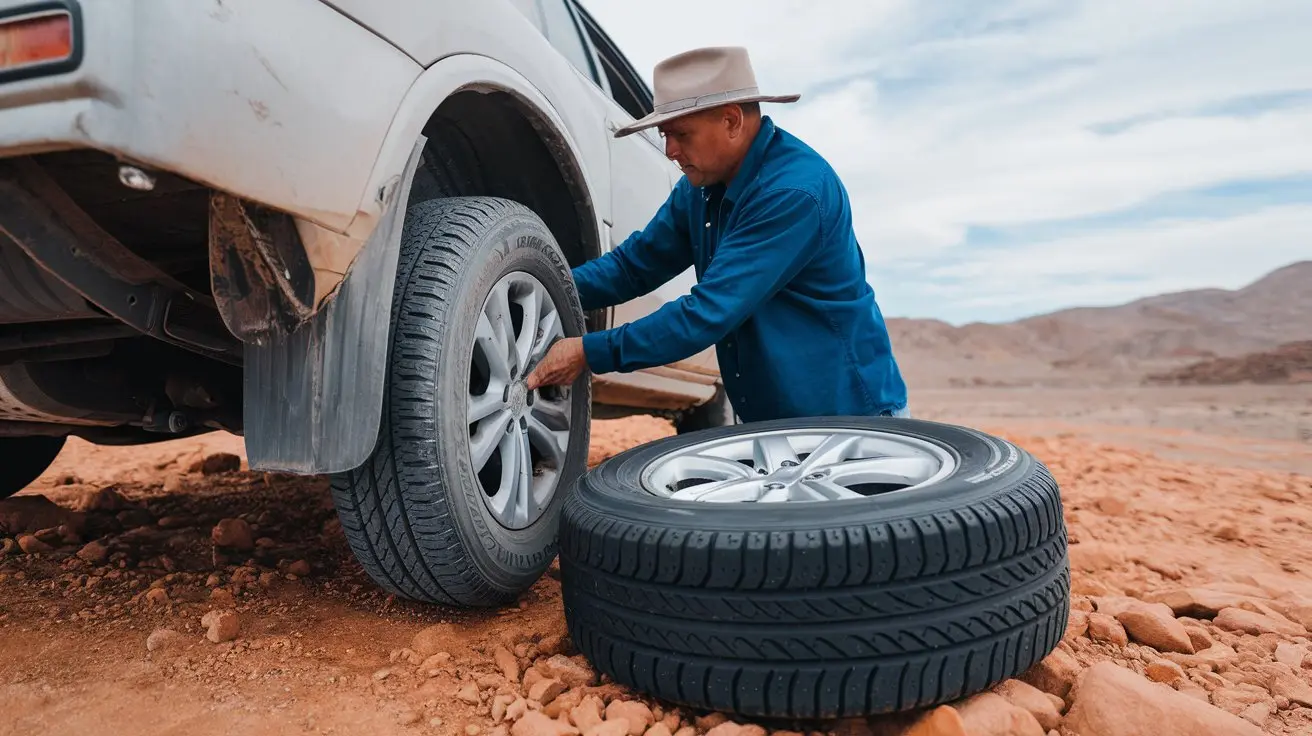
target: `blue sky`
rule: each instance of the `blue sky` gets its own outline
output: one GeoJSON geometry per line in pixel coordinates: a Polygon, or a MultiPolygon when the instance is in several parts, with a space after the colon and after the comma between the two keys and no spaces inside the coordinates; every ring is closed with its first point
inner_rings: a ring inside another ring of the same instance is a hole
{"type": "Polygon", "coordinates": [[[829,0],[669,0],[655,5],[623,0],[581,0],[650,82],[650,70],[659,59],[701,45],[734,44],[750,48],[760,84],[769,92],[802,92],[802,102],[766,111],[826,156],[842,176],[853,200],[857,230],[881,306],[889,316],[935,317],[954,323],[1007,320],[1070,306],[1114,304],[1157,293],[1204,287],[1238,288],[1294,260],[1312,259],[1312,6],[1308,0],[829,0]]]}

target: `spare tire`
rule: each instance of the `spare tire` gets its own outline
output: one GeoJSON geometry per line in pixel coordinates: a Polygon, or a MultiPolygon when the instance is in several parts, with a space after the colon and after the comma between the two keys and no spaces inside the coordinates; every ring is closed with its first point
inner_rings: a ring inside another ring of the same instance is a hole
{"type": "Polygon", "coordinates": [[[681,705],[758,717],[827,718],[862,716],[926,707],[958,699],[1025,672],[1055,648],[1066,628],[1070,605],[1067,541],[1058,486],[1046,468],[1026,451],[1004,440],[971,429],[912,419],[844,417],[782,420],[721,428],[661,439],[614,456],[581,478],[562,510],[561,569],[566,620],[574,643],[595,667],[623,685],[681,705]]]}

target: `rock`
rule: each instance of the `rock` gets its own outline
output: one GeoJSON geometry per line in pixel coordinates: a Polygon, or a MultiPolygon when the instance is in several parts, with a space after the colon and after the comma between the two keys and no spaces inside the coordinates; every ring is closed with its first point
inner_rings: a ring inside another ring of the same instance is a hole
{"type": "Polygon", "coordinates": [[[570,719],[576,727],[585,732],[603,721],[604,706],[601,700],[595,696],[589,695],[584,697],[582,701],[570,711],[570,719]]]}
{"type": "Polygon", "coordinates": [[[456,696],[459,700],[463,701],[472,705],[478,705],[480,702],[480,692],[477,685],[472,682],[468,682],[457,691],[456,696]]]}
{"type": "Polygon", "coordinates": [[[1129,670],[1105,661],[1091,666],[1081,678],[1074,702],[1062,724],[1063,730],[1083,736],[1195,736],[1199,734],[1214,736],[1262,736],[1262,731],[1246,721],[1160,684],[1153,683],[1129,670]]]}
{"type": "Polygon", "coordinates": [[[307,560],[301,560],[297,560],[288,565],[287,569],[287,573],[295,575],[302,578],[310,576],[313,570],[307,560]]]}
{"type": "Polygon", "coordinates": [[[216,588],[211,591],[209,598],[211,605],[218,609],[229,608],[234,608],[236,604],[235,598],[230,591],[224,588],[216,588]]]}
{"type": "Polygon", "coordinates": [[[1202,627],[1196,624],[1183,624],[1186,632],[1194,646],[1195,652],[1209,648],[1215,643],[1208,631],[1202,627]]]}
{"type": "Polygon", "coordinates": [[[728,721],[729,719],[726,713],[714,712],[703,716],[695,717],[694,722],[697,730],[706,732],[728,721]]]}
{"type": "Polygon", "coordinates": [[[1085,542],[1078,544],[1069,545],[1068,552],[1071,569],[1083,572],[1097,572],[1119,566],[1125,562],[1125,553],[1115,545],[1096,542],[1085,542]]]}
{"type": "Polygon", "coordinates": [[[654,715],[648,706],[640,702],[616,700],[611,702],[606,709],[605,716],[606,720],[625,719],[629,725],[629,736],[641,736],[655,721],[654,715]]]}
{"type": "Polygon", "coordinates": [[[469,724],[465,726],[464,733],[468,736],[478,736],[481,732],[481,727],[476,724],[469,724]]]}
{"type": "Polygon", "coordinates": [[[165,606],[170,603],[170,599],[166,591],[162,588],[152,588],[146,592],[144,598],[147,603],[153,606],[165,606]]]}
{"type": "Polygon", "coordinates": [[[422,656],[427,658],[438,653],[444,649],[447,643],[454,639],[455,629],[449,624],[437,624],[426,628],[418,632],[413,638],[410,648],[422,656]]]}
{"type": "Polygon", "coordinates": [[[1029,712],[1045,731],[1056,728],[1061,718],[1061,709],[1051,701],[1055,697],[1019,680],[1010,679],[999,684],[993,690],[1010,703],[1029,712]]]}
{"type": "Polygon", "coordinates": [[[1274,652],[1274,657],[1276,661],[1287,665],[1296,670],[1301,668],[1303,662],[1306,658],[1307,651],[1304,646],[1286,642],[1281,642],[1277,646],[1274,652]]]}
{"type": "Polygon", "coordinates": [[[581,732],[572,726],[556,719],[552,719],[537,711],[529,711],[520,718],[511,729],[511,736],[577,736],[581,732]]]}
{"type": "Polygon", "coordinates": [[[1176,616],[1190,616],[1198,618],[1212,618],[1225,608],[1237,607],[1246,597],[1237,593],[1200,588],[1179,588],[1151,593],[1144,597],[1148,602],[1161,603],[1170,607],[1176,616]]]}
{"type": "Polygon", "coordinates": [[[84,491],[73,504],[74,511],[87,512],[98,511],[115,513],[133,507],[117,490],[113,485],[99,489],[84,491]]]}
{"type": "Polygon", "coordinates": [[[1231,607],[1221,610],[1213,621],[1215,625],[1224,630],[1256,635],[1267,633],[1273,633],[1291,636],[1303,636],[1308,633],[1302,626],[1291,622],[1281,622],[1266,615],[1238,608],[1231,607]]]}
{"type": "Polygon", "coordinates": [[[216,453],[205,457],[199,464],[198,470],[205,476],[232,472],[238,472],[241,468],[241,458],[236,455],[228,453],[216,453]]]}
{"type": "Polygon", "coordinates": [[[717,726],[707,732],[706,736],[766,736],[766,732],[764,728],[755,724],[750,724],[744,725],[729,721],[717,726]]]}
{"type": "Polygon", "coordinates": [[[1235,663],[1238,659],[1238,653],[1228,645],[1221,643],[1216,643],[1207,649],[1200,651],[1193,655],[1189,655],[1172,652],[1167,652],[1163,654],[1165,658],[1186,668],[1200,667],[1212,670],[1220,670],[1235,663]]]}
{"type": "Polygon", "coordinates": [[[422,716],[419,712],[408,709],[400,711],[397,715],[397,722],[401,725],[406,726],[415,724],[422,720],[422,716]]]}
{"type": "Polygon", "coordinates": [[[1029,670],[1018,678],[1042,691],[1065,699],[1079,675],[1081,667],[1074,657],[1059,647],[1029,670]]]}
{"type": "Polygon", "coordinates": [[[146,644],[147,650],[151,652],[165,650],[180,646],[185,643],[186,637],[182,634],[174,630],[165,628],[157,628],[147,637],[146,644]]]}
{"type": "Polygon", "coordinates": [[[84,527],[86,522],[85,514],[71,512],[56,504],[44,496],[32,495],[30,496],[17,496],[0,500],[0,535],[17,536],[24,533],[29,533],[71,522],[75,527],[84,527]]]}
{"type": "Polygon", "coordinates": [[[24,553],[31,554],[37,554],[51,551],[55,548],[31,534],[22,534],[17,537],[17,542],[18,546],[24,553]]]}
{"type": "Polygon", "coordinates": [[[522,718],[525,714],[529,712],[529,705],[527,700],[523,698],[516,698],[506,709],[506,719],[513,721],[517,721],[522,718]]]}
{"type": "Polygon", "coordinates": [[[495,662],[505,678],[509,681],[513,683],[520,681],[520,676],[519,663],[515,656],[510,650],[503,646],[496,647],[493,657],[495,662]]]}
{"type": "Polygon", "coordinates": [[[1145,676],[1152,681],[1172,685],[1186,678],[1183,668],[1174,662],[1158,659],[1149,663],[1145,669],[1145,676]]]}
{"type": "Polygon", "coordinates": [[[490,708],[490,714],[493,721],[498,723],[504,719],[506,715],[508,706],[516,700],[516,696],[509,694],[497,694],[493,699],[490,708]]]}
{"type": "Polygon", "coordinates": [[[584,736],[629,736],[630,730],[628,721],[624,719],[618,719],[616,720],[608,720],[594,726],[584,733],[584,736]]]}
{"type": "Polygon", "coordinates": [[[957,710],[950,706],[942,705],[924,714],[906,729],[898,732],[898,736],[974,736],[966,731],[966,726],[957,710]]]}
{"type": "Polygon", "coordinates": [[[534,667],[547,677],[558,679],[571,688],[592,685],[596,678],[596,673],[587,661],[581,656],[571,658],[560,654],[556,654],[545,660],[540,660],[534,667]]]}
{"type": "Polygon", "coordinates": [[[108,558],[108,550],[105,545],[97,541],[91,541],[82,547],[76,554],[77,557],[90,564],[103,564],[108,558]]]}
{"type": "Polygon", "coordinates": [[[1063,637],[1065,639],[1069,639],[1086,635],[1088,633],[1089,621],[1089,612],[1072,609],[1069,615],[1067,627],[1063,637]]]}
{"type": "Polygon", "coordinates": [[[1274,709],[1270,703],[1260,702],[1249,706],[1240,713],[1240,717],[1260,727],[1264,727],[1265,723],[1272,714],[1274,709]]]}
{"type": "Polygon", "coordinates": [[[1044,736],[1045,731],[1030,712],[1009,702],[997,694],[985,692],[973,696],[953,706],[958,710],[967,733],[973,736],[1044,736]]]}
{"type": "Polygon", "coordinates": [[[1219,688],[1213,691],[1211,696],[1213,705],[1231,714],[1237,715],[1255,703],[1268,702],[1272,701],[1272,697],[1266,690],[1259,686],[1247,683],[1238,683],[1230,686],[1219,688]]]}
{"type": "Polygon", "coordinates": [[[215,546],[240,550],[248,550],[253,548],[252,531],[250,525],[245,520],[237,518],[222,519],[211,531],[211,539],[215,546]]]}
{"type": "Polygon", "coordinates": [[[658,722],[646,731],[645,736],[673,736],[673,733],[669,727],[663,722],[658,722]]]}
{"type": "Polygon", "coordinates": [[[1117,619],[1101,613],[1088,614],[1088,633],[1090,638],[1096,641],[1123,647],[1128,644],[1128,638],[1126,630],[1117,619]]]}
{"type": "Polygon", "coordinates": [[[698,732],[696,728],[692,726],[684,726],[675,731],[674,736],[698,736],[698,732]]]}
{"type": "Polygon", "coordinates": [[[530,700],[535,701],[544,705],[549,704],[569,688],[561,681],[553,678],[544,678],[535,683],[529,690],[527,694],[530,700]]]}
{"type": "Polygon", "coordinates": [[[12,539],[8,538],[0,539],[0,558],[13,554],[19,550],[17,543],[12,539]]]}
{"type": "Polygon", "coordinates": [[[568,647],[568,641],[567,637],[559,635],[550,635],[542,637],[538,644],[538,650],[544,656],[550,657],[559,654],[563,654],[567,653],[568,647]]]}
{"type": "Polygon", "coordinates": [[[1168,651],[1189,654],[1194,654],[1195,650],[1191,639],[1184,627],[1174,616],[1169,609],[1163,606],[1140,605],[1121,612],[1117,619],[1125,628],[1126,632],[1136,641],[1162,652],[1168,651]]]}
{"type": "Polygon", "coordinates": [[[1291,702],[1307,707],[1312,708],[1312,688],[1302,679],[1294,674],[1278,673],[1270,678],[1269,689],[1273,696],[1286,698],[1291,702]]]}
{"type": "Polygon", "coordinates": [[[201,625],[207,628],[206,638],[213,643],[220,643],[235,640],[240,630],[240,621],[235,611],[229,610],[214,610],[205,614],[201,620],[201,625]]]}

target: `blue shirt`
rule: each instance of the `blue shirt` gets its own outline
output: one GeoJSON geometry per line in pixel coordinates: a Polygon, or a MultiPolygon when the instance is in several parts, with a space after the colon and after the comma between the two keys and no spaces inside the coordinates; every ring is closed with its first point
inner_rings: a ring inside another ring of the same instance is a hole
{"type": "Polygon", "coordinates": [[[613,306],[647,294],[693,265],[698,282],[690,293],[631,323],[583,336],[587,364],[593,373],[626,372],[678,362],[715,344],[724,387],[737,415],[745,422],[791,417],[838,415],[876,415],[905,408],[908,394],[892,350],[884,320],[866,277],[865,262],[853,230],[848,194],[834,170],[817,152],[767,118],[730,185],[694,187],[683,177],[649,224],[608,254],[572,270],[584,310],[613,306]]]}

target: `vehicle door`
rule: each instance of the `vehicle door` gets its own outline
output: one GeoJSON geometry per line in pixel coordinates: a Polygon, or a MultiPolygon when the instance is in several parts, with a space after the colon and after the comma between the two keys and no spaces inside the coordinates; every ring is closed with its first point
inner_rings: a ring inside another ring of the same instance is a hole
{"type": "MultiPolygon", "coordinates": [[[[571,0],[567,3],[573,9],[586,37],[600,73],[595,79],[600,97],[604,99],[605,127],[611,150],[611,221],[609,225],[609,246],[618,246],[634,232],[644,229],[683,175],[664,154],[664,144],[658,133],[650,129],[617,140],[613,135],[618,129],[651,112],[653,105],[651,91],[627,59],[595,20],[582,8],[571,0]]],[[[694,270],[690,268],[649,294],[615,307],[611,324],[623,324],[652,313],[666,303],[689,293],[695,282],[694,270]]],[[[674,368],[702,373],[718,371],[713,348],[673,364],[674,368]]],[[[542,0],[546,2],[563,2],[559,0],[542,0]]]]}

